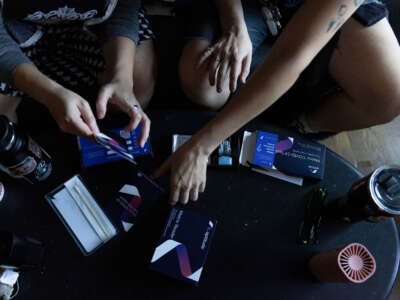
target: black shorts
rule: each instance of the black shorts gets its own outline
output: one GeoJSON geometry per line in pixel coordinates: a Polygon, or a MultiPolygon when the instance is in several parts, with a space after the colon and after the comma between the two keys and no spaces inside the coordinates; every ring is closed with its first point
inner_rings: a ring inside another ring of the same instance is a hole
{"type": "MultiPolygon", "coordinates": [[[[185,41],[196,39],[200,39],[207,40],[214,43],[219,37],[221,33],[218,13],[213,0],[194,0],[186,5],[181,5],[177,7],[177,16],[182,25],[184,37],[185,41]]],[[[267,36],[267,28],[260,12],[261,7],[258,0],[242,0],[242,4],[244,8],[244,17],[253,47],[253,52],[264,41],[267,36]]]]}
{"type": "MultiPolygon", "coordinates": [[[[194,0],[186,5],[178,6],[177,11],[177,15],[184,25],[184,36],[185,40],[199,39],[203,39],[214,42],[220,37],[220,24],[217,10],[212,0],[194,0]]],[[[254,50],[268,37],[268,30],[265,22],[260,12],[261,6],[258,0],[242,0],[245,21],[254,50]]],[[[385,4],[378,0],[365,0],[358,10],[354,13],[353,17],[358,21],[365,26],[370,26],[376,23],[380,20],[388,16],[388,11],[385,4]]],[[[290,18],[297,10],[300,7],[302,0],[287,1],[295,4],[288,7],[282,6],[281,10],[283,17],[283,23],[287,23],[290,18]]]]}

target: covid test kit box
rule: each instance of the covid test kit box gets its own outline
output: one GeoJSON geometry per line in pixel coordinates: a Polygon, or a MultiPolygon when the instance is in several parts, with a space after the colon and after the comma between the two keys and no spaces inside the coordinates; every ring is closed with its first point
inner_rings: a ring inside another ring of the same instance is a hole
{"type": "Polygon", "coordinates": [[[217,222],[214,220],[194,212],[183,209],[173,207],[171,211],[159,242],[154,252],[150,265],[150,269],[174,278],[185,281],[192,284],[197,285],[200,279],[205,263],[217,222]]]}

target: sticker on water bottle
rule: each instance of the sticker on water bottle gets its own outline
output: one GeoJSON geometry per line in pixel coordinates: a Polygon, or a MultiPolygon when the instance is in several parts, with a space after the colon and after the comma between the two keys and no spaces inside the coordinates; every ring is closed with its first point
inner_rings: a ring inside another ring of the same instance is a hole
{"type": "Polygon", "coordinates": [[[37,165],[37,163],[33,157],[29,156],[28,156],[21,162],[16,165],[8,167],[7,167],[11,175],[17,177],[21,177],[29,174],[34,171],[37,165]]]}
{"type": "Polygon", "coordinates": [[[33,139],[29,137],[28,146],[29,150],[35,155],[39,158],[42,158],[42,153],[41,148],[33,139]]]}

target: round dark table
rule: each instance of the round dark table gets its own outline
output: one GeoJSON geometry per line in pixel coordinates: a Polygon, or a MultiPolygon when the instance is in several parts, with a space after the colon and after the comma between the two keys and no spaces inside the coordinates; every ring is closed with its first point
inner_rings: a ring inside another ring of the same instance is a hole
{"type": "MultiPolygon", "coordinates": [[[[33,186],[3,177],[6,191],[5,198],[0,204],[0,228],[38,238],[46,244],[45,269],[22,273],[20,280],[20,291],[17,299],[252,299],[355,299],[370,300],[385,299],[390,294],[397,272],[399,261],[399,244],[398,231],[394,221],[390,220],[376,224],[364,222],[354,224],[322,223],[319,245],[301,246],[296,244],[296,234],[304,212],[305,196],[314,187],[322,185],[328,188],[330,198],[344,194],[355,180],[361,177],[361,173],[346,161],[331,151],[327,151],[325,179],[320,182],[305,182],[304,186],[300,187],[240,168],[236,170],[212,169],[208,171],[207,187],[198,202],[187,204],[186,208],[217,219],[218,223],[203,274],[198,287],[194,287],[148,270],[148,266],[155,244],[159,239],[166,216],[168,205],[157,204],[141,225],[130,233],[88,257],[84,257],[58,218],[44,199],[44,195],[75,174],[82,172],[75,138],[63,135],[54,129],[48,129],[35,137],[54,158],[54,172],[46,182],[33,186]],[[307,260],[316,252],[348,244],[354,242],[363,243],[375,257],[377,264],[376,274],[364,284],[322,284],[315,282],[307,270],[307,260]]],[[[154,112],[150,114],[152,121],[152,145],[155,153],[154,157],[143,159],[142,165],[146,169],[152,169],[169,154],[172,133],[191,134],[203,126],[214,115],[200,112],[154,112]]],[[[83,172],[85,176],[92,179],[102,173],[101,179],[91,186],[91,190],[100,190],[105,197],[111,197],[121,185],[129,182],[127,163],[119,162],[96,167],[83,172]]],[[[278,129],[261,121],[254,121],[246,125],[246,129],[253,130],[257,129],[288,134],[285,130],[278,129]]],[[[169,178],[162,178],[160,182],[167,188],[169,178]]]]}

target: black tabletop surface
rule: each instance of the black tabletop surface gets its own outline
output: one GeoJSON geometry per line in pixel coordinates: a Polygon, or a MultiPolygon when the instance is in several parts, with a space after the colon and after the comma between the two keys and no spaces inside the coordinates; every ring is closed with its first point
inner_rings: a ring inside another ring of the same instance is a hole
{"type": "MultiPolygon", "coordinates": [[[[206,191],[201,196],[198,202],[187,204],[187,208],[219,220],[199,286],[195,287],[169,278],[148,270],[148,264],[166,218],[168,205],[157,204],[140,225],[121,239],[110,243],[91,256],[84,257],[65,228],[44,198],[45,194],[77,173],[82,173],[85,178],[97,182],[89,187],[100,192],[106,197],[111,197],[122,184],[129,183],[129,166],[125,163],[114,163],[82,171],[75,138],[60,134],[57,130],[50,129],[38,135],[37,140],[54,158],[54,172],[47,181],[33,186],[3,177],[6,191],[5,198],[0,204],[0,228],[37,238],[47,244],[44,269],[22,273],[20,280],[20,291],[17,299],[253,299],[385,299],[390,292],[397,272],[399,260],[399,243],[397,227],[392,219],[376,224],[364,222],[353,224],[323,222],[320,235],[320,244],[313,246],[300,246],[295,243],[298,227],[304,213],[305,196],[314,187],[321,185],[327,187],[331,198],[344,194],[355,180],[362,176],[353,166],[331,151],[327,152],[325,179],[321,182],[305,182],[304,186],[300,187],[240,168],[235,170],[209,169],[206,191]],[[316,252],[348,244],[354,242],[363,243],[375,257],[377,264],[376,274],[364,284],[317,284],[307,270],[307,260],[316,252]]],[[[152,120],[152,142],[154,157],[142,159],[144,169],[153,169],[169,152],[173,133],[190,134],[202,127],[213,114],[182,112],[155,112],[151,114],[152,120]]],[[[277,132],[277,128],[260,121],[254,121],[246,126],[251,130],[260,129],[277,132]]],[[[167,188],[169,178],[165,177],[160,182],[167,188]]]]}

